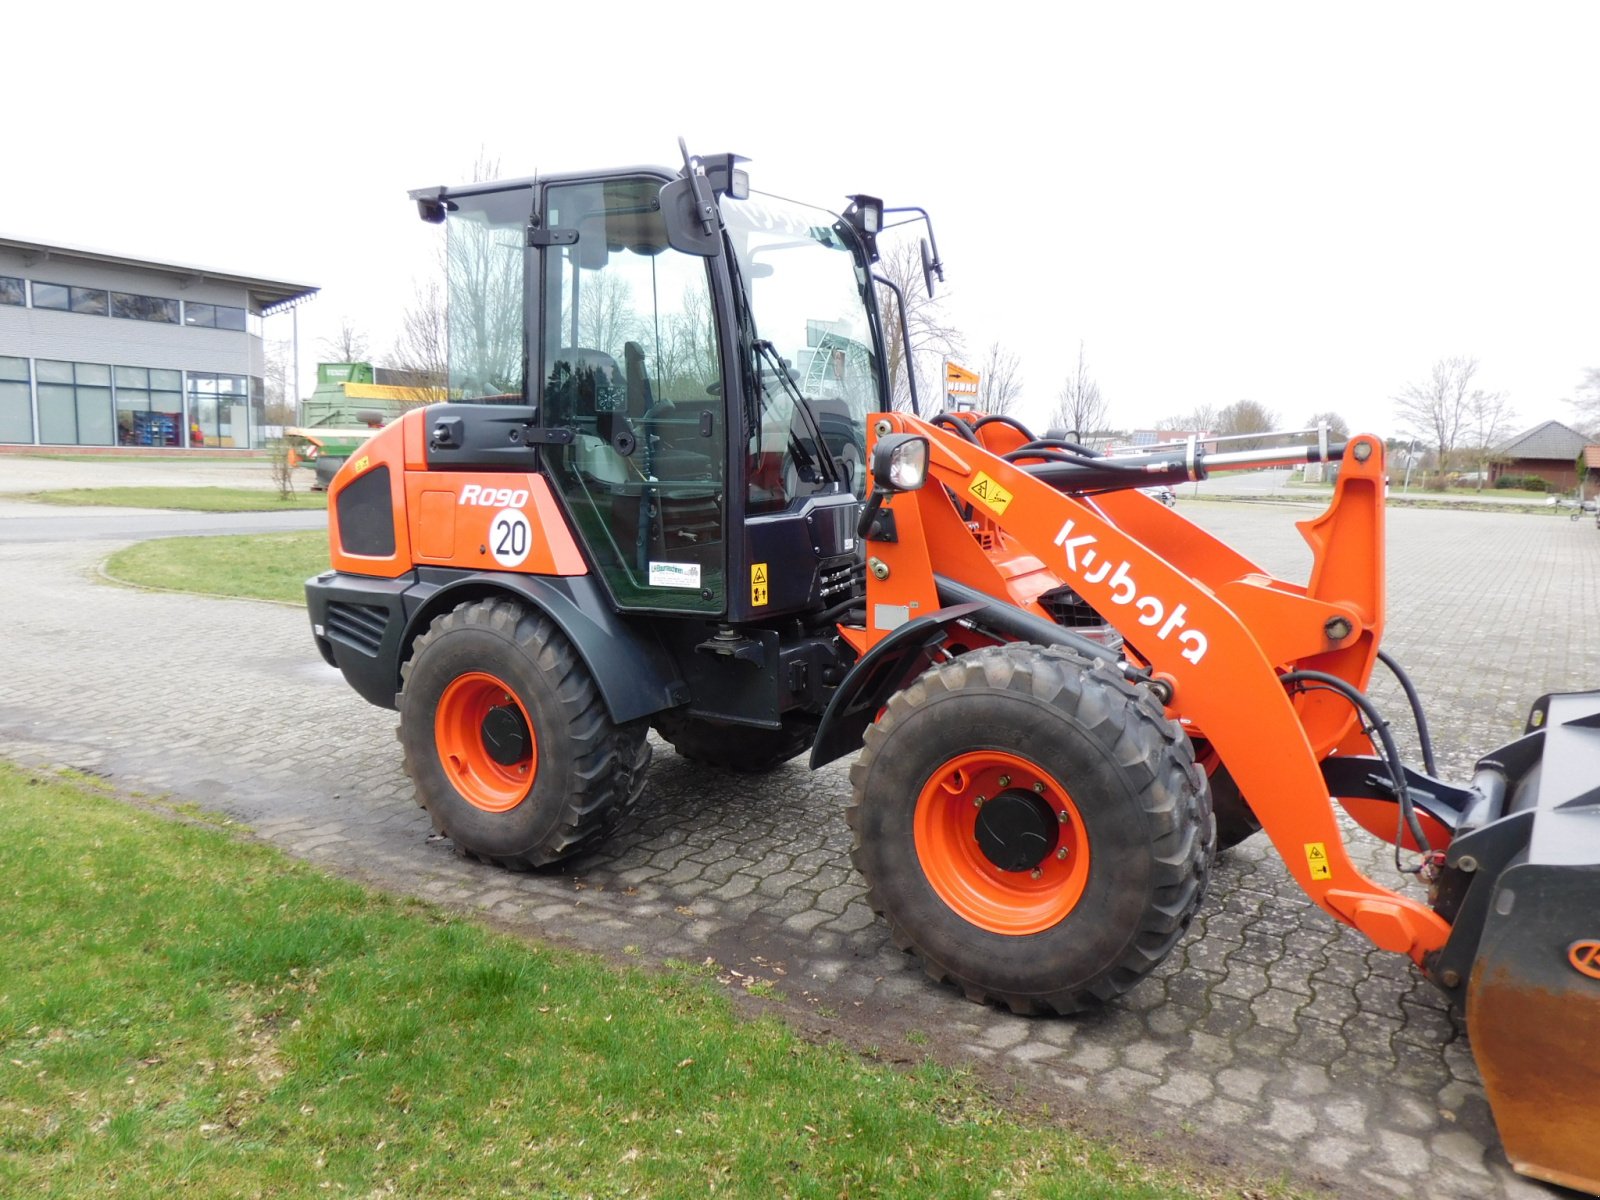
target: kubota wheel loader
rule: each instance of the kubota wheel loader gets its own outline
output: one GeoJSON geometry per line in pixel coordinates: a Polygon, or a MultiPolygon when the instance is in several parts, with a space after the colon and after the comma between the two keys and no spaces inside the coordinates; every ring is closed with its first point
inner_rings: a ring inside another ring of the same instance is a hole
{"type": "MultiPolygon", "coordinates": [[[[424,219],[447,223],[451,402],[412,412],[375,436],[345,464],[330,488],[332,569],[306,584],[316,645],[366,700],[399,709],[403,753],[421,803],[462,853],[511,867],[543,867],[591,847],[620,821],[643,787],[651,724],[682,753],[742,771],[764,771],[809,748],[814,767],[856,751],[847,815],[872,904],[931,976],[1022,1013],[1065,1013],[1124,993],[1172,950],[1202,898],[1219,828],[1230,842],[1262,828],[1312,902],[1386,949],[1409,956],[1464,1012],[1508,1156],[1521,1172],[1600,1194],[1600,1113],[1593,1082],[1600,1022],[1600,693],[1545,696],[1534,703],[1525,736],[1485,757],[1464,787],[1403,766],[1388,727],[1365,694],[1384,626],[1383,446],[1377,438],[1208,457],[1194,442],[1111,459],[996,417],[892,412],[874,266],[886,209],[858,195],[842,215],[752,191],[735,155],[685,159],[684,169],[632,168],[414,192],[424,219]],[[1340,477],[1327,512],[1300,525],[1315,561],[1304,586],[1277,579],[1140,490],[1200,477],[1220,463],[1337,460],[1340,477]],[[1393,845],[1426,894],[1368,880],[1347,854],[1338,809],[1393,845]]],[[[929,287],[940,263],[924,244],[929,287]]]]}

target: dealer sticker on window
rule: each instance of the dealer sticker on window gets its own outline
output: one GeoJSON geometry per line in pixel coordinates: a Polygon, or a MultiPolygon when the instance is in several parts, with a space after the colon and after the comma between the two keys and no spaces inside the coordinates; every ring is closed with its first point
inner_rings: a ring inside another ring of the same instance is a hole
{"type": "Polygon", "coordinates": [[[701,585],[701,566],[696,563],[679,563],[650,561],[648,578],[650,586],[699,589],[701,585]]]}

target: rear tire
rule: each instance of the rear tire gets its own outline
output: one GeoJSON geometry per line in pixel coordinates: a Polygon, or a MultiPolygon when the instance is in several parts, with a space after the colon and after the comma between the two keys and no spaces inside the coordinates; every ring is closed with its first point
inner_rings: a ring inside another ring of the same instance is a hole
{"type": "Polygon", "coordinates": [[[742,774],[759,774],[771,771],[805,751],[813,743],[815,730],[809,726],[791,727],[775,730],[712,721],[670,711],[656,714],[654,728],[684,758],[718,768],[742,774]]]}
{"type": "Polygon", "coordinates": [[[1217,834],[1217,849],[1219,853],[1241,843],[1261,830],[1261,822],[1243,796],[1239,786],[1208,742],[1196,746],[1197,761],[1208,780],[1217,834]]]}
{"type": "Polygon", "coordinates": [[[868,901],[888,920],[895,943],[921,959],[930,977],[956,985],[972,1000],[1000,1003],[1019,1013],[1067,1013],[1121,995],[1157,966],[1179,941],[1203,895],[1212,863],[1214,834],[1208,794],[1187,738],[1146,689],[1131,686],[1111,665],[1060,649],[1015,644],[976,651],[929,670],[889,701],[851,772],[853,795],[846,815],[854,834],[852,858],[868,884],[868,901]]]}
{"type": "Polygon", "coordinates": [[[521,870],[553,864],[590,848],[617,824],[641,793],[650,756],[644,721],[615,725],[585,664],[551,619],[508,598],[467,603],[434,619],[402,670],[400,740],[419,803],[463,855],[521,870]]]}

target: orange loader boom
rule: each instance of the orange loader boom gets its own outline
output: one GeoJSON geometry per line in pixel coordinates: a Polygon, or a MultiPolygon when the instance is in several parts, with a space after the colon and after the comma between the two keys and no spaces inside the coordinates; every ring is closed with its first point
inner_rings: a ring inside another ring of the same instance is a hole
{"type": "MultiPolygon", "coordinates": [[[[1600,727],[1600,692],[1544,697],[1535,704],[1526,736],[1483,759],[1468,789],[1402,767],[1387,728],[1363,695],[1384,628],[1384,451],[1377,437],[1356,435],[1343,447],[1333,501],[1324,514],[1299,526],[1315,557],[1307,585],[1279,581],[1215,538],[1114,475],[1118,464],[1032,449],[1005,425],[964,412],[929,421],[887,412],[870,424],[874,487],[862,525],[867,541],[866,624],[841,631],[869,660],[925,617],[944,626],[946,660],[979,659],[992,693],[1007,664],[993,648],[1008,618],[984,620],[985,604],[1022,613],[1010,624],[1051,617],[1041,598],[1066,585],[1125,637],[1125,681],[1152,690],[1194,741],[1208,745],[1304,892],[1323,910],[1386,950],[1405,954],[1467,1012],[1470,1035],[1508,1156],[1519,1172],[1600,1195],[1600,1104],[1594,1103],[1592,1060],[1600,1041],[1600,727]],[[1349,857],[1335,804],[1370,830],[1421,858],[1409,870],[1429,885],[1427,903],[1368,879],[1349,857]],[[925,442],[926,478],[897,489],[889,463],[925,442]],[[1051,477],[1053,457],[1076,461],[1051,477]]],[[[953,753],[918,795],[913,833],[924,876],[947,905],[987,933],[1026,933],[1005,912],[1035,911],[1052,880],[1059,898],[1051,920],[1069,920],[1085,882],[1057,863],[1087,859],[1097,845],[1081,822],[1089,797],[1029,755],[953,753]],[[1052,848],[1044,858],[1004,859],[1005,844],[1042,836],[1052,848]],[[986,829],[987,814],[1003,800],[1007,806],[986,829]],[[1015,797],[1019,780],[1039,798],[1015,797]]],[[[969,971],[943,932],[922,933],[919,897],[869,845],[882,832],[869,793],[888,775],[884,757],[913,748],[898,728],[926,716],[915,704],[893,697],[878,714],[855,772],[857,859],[900,942],[923,957],[930,973],[1023,1011],[1064,1007],[1059,997],[1037,1001],[1003,966],[969,971]]],[[[903,695],[937,684],[964,686],[955,666],[922,675],[903,695]]],[[[1053,689],[1047,672],[1035,671],[1017,691],[1053,689]]],[[[1277,459],[1305,462],[1313,447],[1277,459]]]]}

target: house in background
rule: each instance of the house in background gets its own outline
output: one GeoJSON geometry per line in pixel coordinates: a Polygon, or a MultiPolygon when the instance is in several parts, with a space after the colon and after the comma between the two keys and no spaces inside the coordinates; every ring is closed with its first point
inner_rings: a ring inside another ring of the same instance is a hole
{"type": "Polygon", "coordinates": [[[1490,470],[1490,485],[1503,476],[1536,476],[1547,481],[1554,493],[1570,493],[1578,489],[1580,481],[1579,459],[1585,460],[1584,498],[1591,498],[1600,484],[1600,467],[1590,463],[1590,450],[1596,451],[1594,458],[1600,463],[1600,445],[1593,445],[1587,437],[1558,421],[1549,420],[1496,448],[1490,470]]]}
{"type": "Polygon", "coordinates": [[[315,296],[316,286],[177,263],[0,236],[0,445],[41,446],[256,449],[264,444],[264,319],[315,296]]]}

